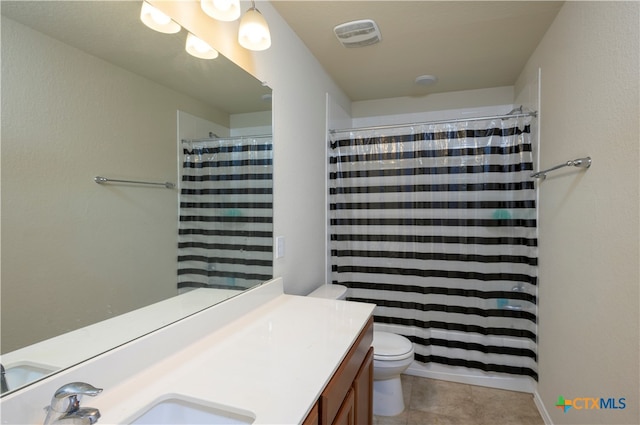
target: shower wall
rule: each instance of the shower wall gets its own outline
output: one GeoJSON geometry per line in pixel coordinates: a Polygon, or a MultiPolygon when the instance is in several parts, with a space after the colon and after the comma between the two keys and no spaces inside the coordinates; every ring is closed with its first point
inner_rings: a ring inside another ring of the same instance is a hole
{"type": "Polygon", "coordinates": [[[419,122],[437,120],[465,118],[504,113],[509,112],[514,101],[514,86],[502,87],[434,94],[418,98],[411,98],[405,97],[388,99],[354,102],[351,109],[352,127],[357,127],[419,122]]]}

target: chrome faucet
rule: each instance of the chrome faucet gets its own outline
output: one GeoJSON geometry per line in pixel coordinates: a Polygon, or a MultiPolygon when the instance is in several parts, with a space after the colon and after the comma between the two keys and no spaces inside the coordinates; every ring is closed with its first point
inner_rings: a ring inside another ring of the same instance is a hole
{"type": "Polygon", "coordinates": [[[0,380],[1,386],[0,394],[9,391],[8,383],[7,383],[4,366],[0,363],[0,372],[1,376],[0,380]]]}
{"type": "Polygon", "coordinates": [[[89,384],[81,382],[73,382],[60,387],[54,394],[51,400],[50,406],[46,407],[47,413],[44,423],[44,425],[71,423],[80,423],[84,425],[91,425],[96,423],[100,417],[100,413],[98,409],[89,407],[80,407],[80,400],[83,395],[94,396],[98,395],[103,389],[96,388],[89,384]]]}

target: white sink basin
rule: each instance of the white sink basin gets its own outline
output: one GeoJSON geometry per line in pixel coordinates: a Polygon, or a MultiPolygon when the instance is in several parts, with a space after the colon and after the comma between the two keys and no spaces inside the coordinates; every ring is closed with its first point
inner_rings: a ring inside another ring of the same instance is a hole
{"type": "Polygon", "coordinates": [[[6,367],[5,375],[9,389],[13,390],[20,387],[37,380],[51,373],[55,372],[56,368],[32,364],[19,364],[6,367]]]}
{"type": "Polygon", "coordinates": [[[173,425],[178,424],[220,424],[231,425],[242,424],[247,425],[251,424],[255,421],[255,417],[248,412],[242,412],[237,409],[222,407],[212,407],[178,398],[172,398],[156,403],[131,422],[130,425],[141,425],[145,424],[162,425],[169,424],[173,425]]]}

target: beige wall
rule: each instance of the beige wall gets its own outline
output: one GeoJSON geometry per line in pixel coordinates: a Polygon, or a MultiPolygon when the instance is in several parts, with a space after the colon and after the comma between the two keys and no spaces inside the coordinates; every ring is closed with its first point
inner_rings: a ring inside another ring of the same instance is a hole
{"type": "Polygon", "coordinates": [[[259,9],[265,16],[271,28],[272,46],[267,52],[255,52],[256,75],[260,80],[267,81],[273,90],[274,130],[274,236],[285,236],[285,257],[274,260],[274,276],[283,276],[286,293],[306,295],[325,281],[326,209],[326,143],[327,121],[326,100],[327,94],[337,103],[348,110],[349,101],[297,36],[268,2],[258,2],[259,9]]]}
{"type": "Polygon", "coordinates": [[[177,110],[181,109],[212,120],[220,120],[220,112],[29,29],[2,17],[2,260],[1,273],[2,295],[2,352],[8,351],[139,307],[176,294],[177,191],[161,188],[96,185],[92,177],[99,175],[115,178],[176,182],[177,166],[176,154],[177,110]]]}
{"type": "Polygon", "coordinates": [[[567,2],[530,59],[516,86],[516,93],[529,100],[536,95],[535,83],[537,74],[541,68],[540,122],[541,126],[541,167],[546,168],[574,158],[590,155],[593,159],[593,166],[585,172],[569,169],[551,174],[540,186],[539,216],[540,220],[539,247],[540,266],[539,295],[539,398],[554,424],[637,424],[639,416],[639,241],[639,36],[640,2],[567,2]],[[553,406],[561,395],[568,399],[580,397],[626,398],[626,408],[622,410],[606,410],[572,409],[565,413],[553,406]]]}

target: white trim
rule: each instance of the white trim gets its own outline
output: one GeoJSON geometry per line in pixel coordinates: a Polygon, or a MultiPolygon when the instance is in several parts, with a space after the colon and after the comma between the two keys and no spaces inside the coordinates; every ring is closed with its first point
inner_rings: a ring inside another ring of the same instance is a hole
{"type": "Polygon", "coordinates": [[[534,402],[545,424],[546,425],[553,425],[553,422],[548,412],[545,407],[543,402],[537,390],[534,393],[534,402]]]}
{"type": "Polygon", "coordinates": [[[405,372],[406,374],[421,377],[446,381],[506,390],[530,393],[534,393],[536,385],[534,381],[527,377],[512,377],[472,370],[465,368],[442,365],[437,364],[423,365],[414,361],[405,372]]]}

